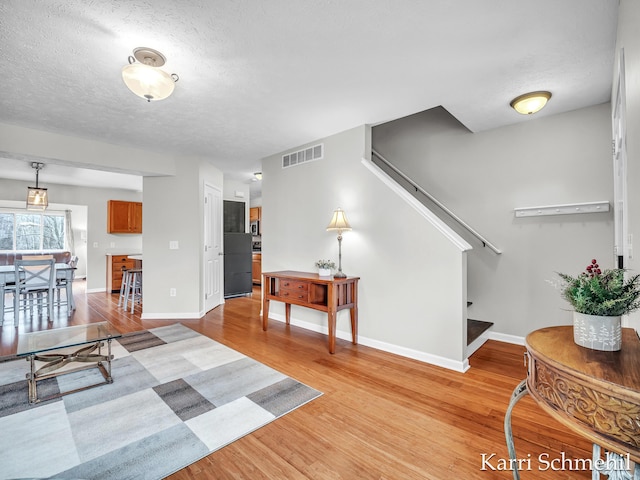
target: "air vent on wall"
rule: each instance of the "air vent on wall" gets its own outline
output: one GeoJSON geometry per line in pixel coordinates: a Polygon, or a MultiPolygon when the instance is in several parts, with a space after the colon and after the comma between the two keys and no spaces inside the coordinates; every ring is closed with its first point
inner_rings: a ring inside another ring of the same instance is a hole
{"type": "Polygon", "coordinates": [[[282,160],[282,167],[286,168],[308,162],[310,161],[322,159],[324,150],[323,144],[319,144],[314,146],[295,152],[283,155],[282,160]]]}

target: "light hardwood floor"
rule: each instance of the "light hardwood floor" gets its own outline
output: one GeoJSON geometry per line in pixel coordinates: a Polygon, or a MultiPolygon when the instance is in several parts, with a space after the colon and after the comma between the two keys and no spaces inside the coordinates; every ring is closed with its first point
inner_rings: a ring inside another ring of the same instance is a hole
{"type": "MultiPolygon", "coordinates": [[[[508,459],[503,430],[504,415],[513,389],[526,375],[523,359],[524,347],[489,341],[471,357],[471,370],[462,374],[338,339],[334,356],[328,353],[326,336],[272,321],[268,332],[262,332],[260,318],[260,290],[256,288],[253,296],[231,299],[199,320],[180,320],[183,324],[323,392],[323,396],[170,476],[174,480],[199,479],[386,479],[390,480],[417,479],[513,479],[510,471],[492,471],[489,465],[498,468],[500,459],[508,459]]],[[[521,479],[591,479],[590,472],[546,469],[544,461],[565,458],[591,458],[591,445],[548,416],[530,398],[526,397],[514,409],[513,426],[518,457],[529,462],[532,470],[521,472],[521,479]]],[[[174,323],[179,320],[141,320],[139,307],[133,315],[117,309],[117,296],[103,293],[85,294],[82,280],[75,283],[77,310],[69,319],[63,310],[52,320],[28,320],[15,329],[8,315],[0,335],[0,356],[14,354],[19,332],[108,320],[123,333],[174,323]]],[[[360,317],[361,326],[367,319],[360,317]]]]}

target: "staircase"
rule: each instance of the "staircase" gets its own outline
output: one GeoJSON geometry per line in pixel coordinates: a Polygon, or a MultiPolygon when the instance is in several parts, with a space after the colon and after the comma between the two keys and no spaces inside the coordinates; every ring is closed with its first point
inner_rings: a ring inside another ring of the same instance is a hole
{"type": "MultiPolygon", "coordinates": [[[[443,217],[452,220],[454,224],[461,228],[481,243],[483,247],[487,248],[497,255],[501,255],[502,251],[481,235],[425,190],[385,158],[372,147],[372,152],[371,161],[381,169],[399,185],[414,196],[421,203],[431,209],[432,205],[436,207],[435,211],[444,213],[443,217]]],[[[467,343],[466,356],[467,358],[481,346],[488,339],[488,335],[482,335],[493,326],[493,322],[488,322],[470,319],[467,319],[467,343]]],[[[472,302],[467,302],[467,307],[471,306],[472,302]]]]}
{"type": "MultiPolygon", "coordinates": [[[[476,320],[468,319],[467,322],[467,347],[471,344],[493,325],[493,322],[488,322],[476,320]]],[[[467,308],[471,306],[473,302],[467,300],[467,308]]]]}
{"type": "Polygon", "coordinates": [[[481,321],[477,320],[469,319],[467,321],[467,346],[471,345],[474,341],[478,339],[482,334],[490,328],[494,324],[491,322],[481,321]]]}

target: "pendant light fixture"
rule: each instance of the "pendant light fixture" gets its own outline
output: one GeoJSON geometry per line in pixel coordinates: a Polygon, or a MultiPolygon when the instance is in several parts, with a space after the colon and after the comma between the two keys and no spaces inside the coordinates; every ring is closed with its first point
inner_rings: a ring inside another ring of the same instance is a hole
{"type": "Polygon", "coordinates": [[[524,115],[536,113],[543,108],[551,97],[551,93],[547,91],[535,91],[537,92],[532,92],[521,95],[512,100],[510,104],[517,112],[524,115]]]}
{"type": "Polygon", "coordinates": [[[171,95],[179,78],[177,74],[169,74],[160,68],[166,63],[166,57],[161,53],[156,50],[145,47],[140,47],[133,50],[133,55],[128,58],[129,64],[122,68],[122,74],[123,80],[127,87],[136,95],[147,100],[149,102],[165,99],[171,95]]]}
{"type": "Polygon", "coordinates": [[[44,163],[32,162],[32,166],[36,171],[36,187],[28,187],[27,202],[27,210],[37,210],[44,211],[48,205],[48,196],[46,188],[40,188],[38,183],[39,177],[39,171],[44,167],[44,163]]]}

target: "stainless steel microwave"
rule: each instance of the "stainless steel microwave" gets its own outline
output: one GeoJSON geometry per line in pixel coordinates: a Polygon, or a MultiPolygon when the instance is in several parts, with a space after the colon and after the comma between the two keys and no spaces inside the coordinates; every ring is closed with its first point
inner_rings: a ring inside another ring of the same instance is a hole
{"type": "Polygon", "coordinates": [[[260,235],[259,225],[259,221],[257,220],[250,222],[250,230],[251,234],[255,236],[260,235]]]}

